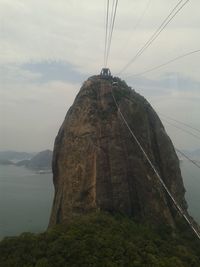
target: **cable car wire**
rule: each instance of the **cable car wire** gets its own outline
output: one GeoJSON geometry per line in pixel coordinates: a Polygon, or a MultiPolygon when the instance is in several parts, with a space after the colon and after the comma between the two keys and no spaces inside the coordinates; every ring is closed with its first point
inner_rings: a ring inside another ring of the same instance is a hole
{"type": "Polygon", "coordinates": [[[200,130],[184,122],[182,122],[178,120],[165,115],[159,112],[158,113],[159,115],[173,121],[179,124],[181,124],[189,128],[198,132],[199,134],[200,132],[200,130]]]}
{"type": "Polygon", "coordinates": [[[131,31],[132,35],[128,40],[126,40],[123,46],[122,51],[124,52],[125,49],[124,48],[125,46],[131,42],[132,42],[133,36],[133,34],[136,30],[143,19],[149,7],[150,3],[153,0],[147,0],[146,4],[145,5],[143,10],[142,11],[135,24],[131,31]]]}
{"type": "MultiPolygon", "coordinates": [[[[111,36],[111,31],[112,27],[113,19],[114,12],[115,0],[112,0],[112,5],[109,21],[109,26],[108,41],[108,47],[109,45],[109,44],[111,36]]],[[[108,48],[107,46],[106,57],[107,59],[108,48]]],[[[108,63],[105,63],[105,68],[107,64],[108,63]]]]}
{"type": "Polygon", "coordinates": [[[143,18],[144,17],[147,10],[150,4],[151,0],[148,0],[146,3],[146,4],[143,10],[136,23],[133,29],[134,32],[138,27],[143,18]]]}
{"type": "Polygon", "coordinates": [[[159,27],[155,32],[145,44],[138,52],[132,60],[118,73],[120,74],[132,64],[140,55],[144,53],[144,52],[159,35],[175,16],[184,6],[189,0],[186,1],[176,12],[175,11],[176,9],[184,0],[180,0],[177,5],[174,7],[170,13],[165,19],[159,27]],[[174,15],[173,13],[175,12],[176,13],[174,15]],[[170,16],[172,16],[171,19],[170,16]]]}
{"type": "Polygon", "coordinates": [[[176,5],[162,23],[152,36],[149,39],[145,44],[136,54],[123,68],[117,75],[118,75],[125,71],[131,64],[135,62],[137,58],[141,56],[144,52],[158,37],[161,33],[172,20],[181,10],[190,0],[186,0],[182,5],[183,0],[181,0],[176,5]],[[181,5],[179,8],[177,7],[180,5],[181,5]]]}
{"type": "Polygon", "coordinates": [[[112,41],[112,37],[115,23],[116,16],[118,3],[118,0],[116,0],[114,4],[114,0],[113,2],[114,8],[114,13],[112,17],[111,18],[111,25],[109,37],[107,50],[106,59],[105,66],[107,67],[109,55],[110,54],[110,50],[112,41]]]}
{"type": "Polygon", "coordinates": [[[159,181],[171,199],[174,204],[180,215],[182,215],[185,220],[193,231],[199,240],[200,238],[200,234],[193,224],[191,220],[188,217],[186,213],[182,208],[177,202],[171,193],[161,177],[153,163],[151,161],[147,154],[138,140],[133,131],[130,127],[123,114],[120,109],[118,104],[113,93],[113,90],[111,90],[111,93],[117,109],[119,113],[119,114],[126,126],[133,138],[139,147],[141,151],[145,157],[149,164],[153,170],[159,181]]]}
{"type": "Polygon", "coordinates": [[[106,13],[106,23],[105,28],[106,26],[105,33],[105,40],[104,55],[104,67],[106,63],[106,53],[107,49],[108,37],[108,27],[109,13],[109,7],[110,5],[109,0],[107,0],[106,13]]]}
{"type": "Polygon", "coordinates": [[[200,165],[194,160],[193,160],[184,153],[175,147],[175,150],[184,157],[192,163],[197,167],[200,169],[200,165]]]}
{"type": "Polygon", "coordinates": [[[126,77],[126,78],[138,76],[141,76],[145,74],[161,68],[165,66],[178,60],[193,54],[195,53],[199,53],[200,52],[200,48],[199,50],[195,50],[179,56],[164,63],[154,67],[145,71],[138,73],[127,76],[126,77]]]}
{"type": "Polygon", "coordinates": [[[170,122],[165,119],[163,119],[166,123],[184,132],[200,140],[200,136],[197,135],[191,132],[176,125],[170,122]]]}

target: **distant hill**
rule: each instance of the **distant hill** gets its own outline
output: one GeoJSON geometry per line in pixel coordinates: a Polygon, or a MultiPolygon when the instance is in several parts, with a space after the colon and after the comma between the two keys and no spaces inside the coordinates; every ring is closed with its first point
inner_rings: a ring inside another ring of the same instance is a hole
{"type": "Polygon", "coordinates": [[[24,166],[30,169],[35,170],[49,170],[51,169],[52,155],[52,151],[50,150],[44,150],[46,151],[42,151],[34,156],[32,159],[28,160],[19,161],[16,165],[19,166],[24,166]]]}
{"type": "Polygon", "coordinates": [[[0,165],[10,165],[23,166],[32,170],[51,170],[52,155],[52,151],[50,150],[45,150],[36,154],[36,153],[19,152],[13,151],[4,151],[0,152],[0,165]]]}
{"type": "Polygon", "coordinates": [[[0,165],[13,165],[14,163],[13,162],[8,160],[0,159],[0,165]]]}
{"type": "Polygon", "coordinates": [[[20,161],[14,164],[17,166],[27,166],[29,164],[30,160],[24,160],[20,161]]]}
{"type": "Polygon", "coordinates": [[[11,161],[14,160],[12,161],[19,160],[17,161],[21,160],[30,159],[36,154],[34,153],[21,152],[13,151],[0,151],[0,160],[7,160],[11,161]]]}

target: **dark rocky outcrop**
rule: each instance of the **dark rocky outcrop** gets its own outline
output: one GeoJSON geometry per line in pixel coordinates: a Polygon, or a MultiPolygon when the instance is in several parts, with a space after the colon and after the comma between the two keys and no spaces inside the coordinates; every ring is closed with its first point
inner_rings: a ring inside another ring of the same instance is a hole
{"type": "Polygon", "coordinates": [[[132,129],[169,189],[184,210],[188,209],[184,197],[185,191],[179,166],[179,162],[172,143],[165,130],[158,116],[148,102],[140,95],[130,88],[123,82],[117,78],[118,85],[112,86],[112,80],[101,79],[98,75],[88,79],[83,85],[72,106],[69,110],[56,138],[53,156],[53,173],[55,189],[55,195],[50,222],[50,226],[60,223],[69,222],[74,216],[96,210],[100,210],[123,213],[132,216],[140,222],[163,223],[175,226],[175,218],[177,213],[171,201],[136,143],[121,118],[113,100],[111,92],[112,89],[121,110],[132,129]]]}

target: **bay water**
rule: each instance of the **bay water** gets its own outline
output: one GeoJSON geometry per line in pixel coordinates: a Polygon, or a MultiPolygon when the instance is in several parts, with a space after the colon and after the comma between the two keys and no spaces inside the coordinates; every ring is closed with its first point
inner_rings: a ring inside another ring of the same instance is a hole
{"type": "Polygon", "coordinates": [[[188,209],[189,213],[198,223],[200,226],[200,169],[189,161],[185,160],[186,161],[182,161],[180,165],[183,179],[185,188],[186,190],[186,195],[185,195],[188,205],[188,209]]]}
{"type": "MultiPolygon", "coordinates": [[[[41,232],[47,229],[51,209],[53,200],[54,190],[52,178],[52,174],[39,174],[22,167],[10,166],[4,166],[0,165],[0,239],[6,236],[10,236],[17,235],[23,232],[41,232]]],[[[195,219],[200,224],[200,170],[189,162],[183,160],[180,165],[186,190],[186,197],[189,207],[189,212],[195,219]]]]}
{"type": "Polygon", "coordinates": [[[6,166],[0,165],[0,238],[7,236],[17,235],[23,232],[42,232],[47,228],[52,204],[53,200],[54,191],[52,178],[52,174],[40,174],[22,167],[13,166],[13,165],[6,166]]]}

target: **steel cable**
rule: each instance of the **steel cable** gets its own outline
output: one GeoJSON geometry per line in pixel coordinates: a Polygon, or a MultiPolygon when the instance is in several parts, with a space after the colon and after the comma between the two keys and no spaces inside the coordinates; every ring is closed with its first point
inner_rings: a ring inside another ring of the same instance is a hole
{"type": "Polygon", "coordinates": [[[120,109],[113,93],[113,89],[111,92],[111,93],[116,106],[119,113],[121,117],[128,129],[143,154],[151,167],[162,185],[169,196],[180,214],[181,214],[186,221],[197,237],[199,239],[200,239],[200,235],[198,231],[195,228],[193,224],[187,216],[184,211],[172,195],[162,179],[160,175],[153,164],[144,150],[142,146],[133,132],[125,118],[120,109]]]}
{"type": "Polygon", "coordinates": [[[105,27],[106,25],[105,34],[105,40],[104,55],[104,67],[106,63],[106,53],[107,49],[108,35],[108,27],[109,13],[109,4],[110,6],[109,0],[107,0],[106,15],[106,23],[105,27]]]}
{"type": "Polygon", "coordinates": [[[190,0],[186,0],[177,10],[177,7],[184,1],[182,0],[173,8],[173,9],[170,13],[165,19],[159,27],[155,32],[149,39],[145,44],[136,54],[123,68],[117,75],[118,75],[125,71],[131,64],[135,62],[137,58],[141,56],[144,52],[158,37],[161,33],[172,20],[181,10],[190,0]]]}
{"type": "Polygon", "coordinates": [[[145,74],[161,68],[165,66],[178,60],[193,54],[195,53],[199,53],[200,52],[200,48],[199,50],[195,50],[179,56],[162,64],[159,65],[145,71],[138,73],[126,76],[126,78],[138,76],[141,76],[145,74]]]}
{"type": "Polygon", "coordinates": [[[111,25],[109,37],[107,50],[106,59],[105,67],[107,67],[109,55],[110,54],[110,50],[112,41],[112,37],[115,23],[116,16],[118,3],[118,0],[115,1],[114,9],[114,13],[112,17],[111,18],[111,25]]]}

